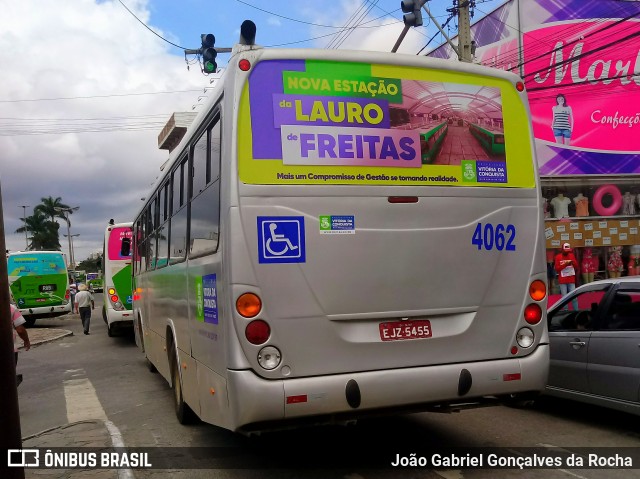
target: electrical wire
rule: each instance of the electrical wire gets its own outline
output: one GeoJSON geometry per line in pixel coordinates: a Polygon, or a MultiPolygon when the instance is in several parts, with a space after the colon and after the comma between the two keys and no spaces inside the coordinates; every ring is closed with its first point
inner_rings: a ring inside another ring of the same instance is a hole
{"type": "Polygon", "coordinates": [[[180,49],[184,50],[188,49],[186,48],[171,42],[163,37],[153,30],[148,26],[133,13],[122,1],[123,0],[118,0],[118,1],[132,16],[148,30],[161,39],[167,43],[180,49]]]}
{"type": "Polygon", "coordinates": [[[108,98],[117,97],[140,96],[151,95],[166,94],[183,93],[198,92],[202,89],[190,89],[188,90],[165,91],[155,92],[148,92],[132,93],[120,94],[98,95],[85,96],[65,97],[42,98],[36,99],[5,100],[0,100],[0,103],[11,103],[32,102],[49,101],[72,100],[85,99],[108,98]]]}

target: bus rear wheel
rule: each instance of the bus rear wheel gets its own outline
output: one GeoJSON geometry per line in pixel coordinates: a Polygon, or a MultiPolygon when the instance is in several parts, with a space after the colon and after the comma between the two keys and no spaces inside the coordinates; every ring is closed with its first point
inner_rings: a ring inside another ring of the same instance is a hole
{"type": "Polygon", "coordinates": [[[27,327],[33,327],[35,323],[36,319],[36,318],[32,316],[28,316],[26,317],[25,318],[25,322],[27,327]]]}
{"type": "Polygon", "coordinates": [[[170,361],[172,372],[172,384],[174,395],[174,403],[176,416],[180,424],[186,425],[196,423],[197,417],[184,400],[178,362],[176,355],[173,349],[174,347],[172,343],[172,351],[170,361]]]}

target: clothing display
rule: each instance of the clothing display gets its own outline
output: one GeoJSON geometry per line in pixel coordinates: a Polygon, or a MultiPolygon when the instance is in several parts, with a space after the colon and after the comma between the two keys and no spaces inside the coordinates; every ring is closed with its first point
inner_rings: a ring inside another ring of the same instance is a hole
{"type": "Polygon", "coordinates": [[[580,193],[573,199],[576,209],[576,216],[578,217],[585,216],[589,216],[589,199],[580,193]]]}
{"type": "Polygon", "coordinates": [[[547,198],[543,198],[543,204],[544,218],[550,218],[551,216],[550,208],[548,199],[547,198]]]}
{"type": "Polygon", "coordinates": [[[625,192],[623,196],[623,208],[622,215],[635,215],[636,209],[636,195],[634,195],[629,192],[625,192]]]}
{"type": "Polygon", "coordinates": [[[571,202],[572,201],[561,193],[550,201],[554,209],[554,218],[560,218],[569,217],[568,207],[571,202]]]}
{"type": "Polygon", "coordinates": [[[607,270],[610,272],[614,272],[621,273],[624,268],[622,260],[622,246],[611,246],[608,251],[609,253],[609,257],[607,265],[607,270]]]}
{"type": "Polygon", "coordinates": [[[583,273],[594,273],[598,271],[599,261],[598,257],[593,255],[593,250],[590,248],[584,248],[583,253],[581,267],[583,273]]]}

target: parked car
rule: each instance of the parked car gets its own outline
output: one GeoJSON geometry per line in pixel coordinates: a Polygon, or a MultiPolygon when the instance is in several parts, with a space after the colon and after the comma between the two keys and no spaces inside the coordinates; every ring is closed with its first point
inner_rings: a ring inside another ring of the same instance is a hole
{"type": "Polygon", "coordinates": [[[596,281],[579,287],[549,308],[548,315],[551,360],[548,382],[545,394],[602,406],[640,415],[640,275],[596,281]]]}

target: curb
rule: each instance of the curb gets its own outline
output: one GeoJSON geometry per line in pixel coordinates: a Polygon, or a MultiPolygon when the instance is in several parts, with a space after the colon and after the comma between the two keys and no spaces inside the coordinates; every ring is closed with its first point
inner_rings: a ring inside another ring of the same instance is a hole
{"type": "MultiPolygon", "coordinates": [[[[73,332],[69,330],[56,329],[56,332],[50,336],[45,338],[36,339],[31,342],[31,347],[50,342],[60,339],[67,336],[73,336],[73,332]]],[[[18,350],[24,350],[24,345],[20,339],[20,346],[18,346],[18,350]]]]}

